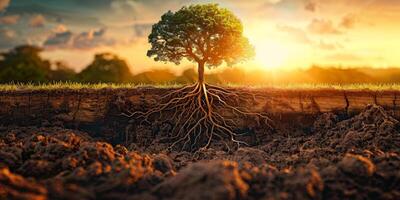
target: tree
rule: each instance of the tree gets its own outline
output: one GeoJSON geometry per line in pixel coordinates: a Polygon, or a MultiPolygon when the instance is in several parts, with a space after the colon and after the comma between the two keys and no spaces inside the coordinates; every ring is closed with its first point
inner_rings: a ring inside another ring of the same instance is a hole
{"type": "Polygon", "coordinates": [[[166,69],[159,69],[157,70],[153,70],[140,73],[134,76],[133,77],[133,83],[138,84],[167,84],[174,81],[175,77],[175,76],[173,73],[166,69]]]}
{"type": "Polygon", "coordinates": [[[0,59],[0,82],[4,83],[11,82],[20,82],[24,83],[31,82],[44,82],[48,81],[50,69],[50,62],[41,58],[39,54],[43,49],[34,46],[26,45],[22,45],[24,46],[19,46],[7,52],[1,53],[0,55],[3,59],[0,59]]]}
{"type": "Polygon", "coordinates": [[[180,76],[176,77],[174,82],[179,83],[177,84],[182,84],[193,83],[197,82],[197,76],[196,71],[192,68],[184,70],[180,76]]]}
{"type": "Polygon", "coordinates": [[[55,68],[51,70],[50,75],[50,79],[53,81],[75,81],[76,79],[76,72],[72,69],[66,65],[67,64],[61,61],[57,61],[53,64],[55,64],[55,68]]]}
{"type": "Polygon", "coordinates": [[[95,83],[103,82],[108,83],[124,83],[128,82],[132,80],[132,75],[128,66],[126,62],[115,55],[110,53],[103,53],[99,54],[96,54],[92,63],[86,68],[78,75],[80,81],[84,82],[95,83]]]}
{"type": "Polygon", "coordinates": [[[206,66],[210,68],[217,67],[224,63],[232,65],[244,60],[254,57],[254,49],[247,38],[243,36],[243,27],[241,22],[233,13],[226,9],[219,8],[217,4],[207,4],[205,5],[193,5],[188,7],[184,7],[175,13],[170,11],[163,15],[158,23],[154,25],[148,39],[152,46],[147,54],[150,58],[154,56],[155,61],[172,62],[178,65],[185,58],[198,64],[198,80],[199,84],[204,84],[204,67],[206,66]]]}
{"type": "Polygon", "coordinates": [[[238,134],[233,130],[236,123],[234,119],[227,119],[217,110],[228,110],[236,116],[248,117],[252,116],[263,120],[269,125],[267,117],[259,113],[255,113],[245,108],[244,104],[253,104],[254,95],[248,93],[212,85],[206,84],[204,78],[205,67],[214,68],[225,63],[229,66],[254,57],[254,49],[247,38],[243,36],[243,26],[239,19],[230,11],[215,4],[185,6],[176,12],[169,11],[162,16],[160,21],[152,27],[152,31],[148,38],[151,48],[146,54],[150,57],[154,57],[154,61],[169,62],[179,65],[184,58],[192,62],[197,63],[198,79],[196,84],[183,87],[169,93],[161,97],[152,109],[142,111],[128,112],[127,116],[144,120],[141,122],[148,122],[156,117],[158,122],[169,121],[175,125],[171,131],[172,137],[176,141],[171,145],[171,149],[177,145],[186,150],[193,150],[201,148],[208,148],[213,140],[230,139],[224,144],[230,149],[229,143],[240,145],[246,143],[238,140],[238,134]]]}

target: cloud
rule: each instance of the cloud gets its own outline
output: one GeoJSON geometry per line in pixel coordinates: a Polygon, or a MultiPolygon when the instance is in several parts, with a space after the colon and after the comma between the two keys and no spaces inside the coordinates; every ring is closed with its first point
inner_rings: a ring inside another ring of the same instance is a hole
{"type": "Polygon", "coordinates": [[[17,24],[20,18],[20,16],[18,15],[8,15],[6,16],[0,17],[0,24],[7,25],[12,25],[17,24]]]}
{"type": "MultiPolygon", "coordinates": [[[[94,7],[89,10],[89,8],[86,9],[85,12],[81,10],[79,6],[73,7],[62,7],[65,3],[69,3],[71,1],[64,1],[60,0],[57,4],[46,5],[46,1],[37,1],[31,2],[34,0],[19,1],[20,5],[10,6],[7,10],[7,14],[18,14],[22,16],[28,15],[32,16],[40,14],[46,19],[46,21],[61,23],[66,23],[75,25],[88,26],[100,26],[104,25],[99,22],[99,18],[93,15],[91,11],[98,10],[94,7]]],[[[85,1],[81,0],[81,4],[84,4],[85,1]]],[[[92,1],[95,3],[96,1],[92,1]]]]}
{"type": "Polygon", "coordinates": [[[72,32],[65,30],[67,31],[56,33],[48,38],[44,43],[44,46],[54,48],[66,48],[70,46],[72,42],[73,34],[72,32]]]}
{"type": "Polygon", "coordinates": [[[326,57],[326,59],[336,61],[338,62],[343,61],[360,61],[364,59],[360,56],[355,54],[347,53],[338,53],[336,54],[330,55],[326,57]]]}
{"type": "Polygon", "coordinates": [[[38,28],[39,27],[44,27],[46,20],[43,15],[39,14],[38,15],[34,15],[29,21],[29,25],[32,27],[38,28]]]}
{"type": "Polygon", "coordinates": [[[332,21],[323,19],[313,19],[309,25],[308,26],[308,30],[313,33],[322,35],[337,34],[341,34],[341,31],[336,28],[332,21]]]}
{"type": "Polygon", "coordinates": [[[4,11],[9,5],[10,4],[10,0],[0,0],[0,12],[4,11]]]}
{"type": "Polygon", "coordinates": [[[305,3],[304,9],[311,12],[315,12],[317,8],[317,4],[315,2],[309,1],[305,3]]]}
{"type": "Polygon", "coordinates": [[[14,30],[8,29],[0,29],[0,50],[3,50],[12,48],[19,45],[25,44],[27,41],[21,38],[19,38],[18,39],[17,34],[14,30]]]}
{"type": "Polygon", "coordinates": [[[104,37],[106,30],[107,29],[100,29],[98,30],[94,30],[87,32],[83,32],[79,34],[76,35],[73,39],[73,47],[79,49],[89,49],[94,48],[100,46],[111,46],[115,44],[115,41],[111,39],[104,37]]]}
{"type": "Polygon", "coordinates": [[[354,28],[355,24],[356,24],[357,20],[356,16],[352,14],[347,14],[349,15],[344,16],[341,21],[340,24],[340,26],[347,29],[351,29],[354,28]]]}
{"type": "Polygon", "coordinates": [[[344,47],[339,43],[332,43],[321,40],[319,42],[314,40],[307,35],[307,32],[300,28],[295,27],[286,25],[277,25],[277,30],[287,33],[294,40],[299,43],[304,44],[317,48],[324,50],[336,50],[344,47]]]}
{"type": "Polygon", "coordinates": [[[380,61],[385,61],[385,58],[378,54],[375,54],[375,52],[370,52],[366,54],[353,53],[349,52],[350,53],[337,53],[329,55],[325,57],[328,61],[329,60],[337,62],[358,63],[363,62],[380,61]]]}
{"type": "Polygon", "coordinates": [[[277,28],[280,31],[288,33],[291,37],[295,39],[295,41],[300,42],[298,43],[308,44],[312,43],[312,42],[307,35],[307,33],[303,30],[299,28],[286,25],[278,25],[277,28]]]}
{"type": "Polygon", "coordinates": [[[332,50],[336,50],[344,47],[341,44],[337,43],[329,43],[321,40],[320,42],[316,44],[316,47],[323,50],[327,50],[331,51],[332,50]]]}
{"type": "Polygon", "coordinates": [[[49,37],[43,44],[47,49],[58,49],[62,48],[75,49],[90,49],[102,46],[111,46],[115,44],[115,40],[105,37],[106,29],[104,28],[97,30],[92,30],[85,32],[78,33],[74,33],[66,29],[65,25],[64,27],[60,27],[55,31],[59,31],[64,30],[61,32],[56,32],[49,37]]]}
{"type": "Polygon", "coordinates": [[[15,31],[10,29],[0,29],[0,33],[2,37],[5,37],[5,39],[13,39],[16,35],[15,31]]]}
{"type": "Polygon", "coordinates": [[[53,30],[54,33],[60,33],[65,32],[69,29],[65,26],[66,25],[60,24],[56,26],[53,30]]]}
{"type": "Polygon", "coordinates": [[[152,24],[150,23],[147,23],[143,24],[137,24],[133,25],[134,32],[136,37],[142,37],[146,36],[151,33],[152,24]]]}

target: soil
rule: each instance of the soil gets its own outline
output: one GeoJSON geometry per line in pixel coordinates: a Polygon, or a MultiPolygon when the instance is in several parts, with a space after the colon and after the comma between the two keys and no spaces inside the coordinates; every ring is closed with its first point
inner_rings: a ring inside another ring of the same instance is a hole
{"type": "Polygon", "coordinates": [[[164,138],[173,124],[156,124],[152,127],[136,127],[128,144],[126,138],[107,137],[116,130],[97,128],[103,134],[94,134],[83,129],[67,127],[57,121],[45,121],[33,126],[9,125],[0,127],[0,199],[130,199],[134,200],[183,199],[347,199],[400,199],[400,124],[390,111],[376,105],[369,105],[356,115],[328,112],[310,116],[304,115],[288,116],[274,119],[276,128],[274,132],[249,127],[254,134],[243,137],[251,146],[243,146],[228,152],[222,143],[216,142],[210,148],[196,152],[174,151],[167,150],[171,142],[164,138]]]}

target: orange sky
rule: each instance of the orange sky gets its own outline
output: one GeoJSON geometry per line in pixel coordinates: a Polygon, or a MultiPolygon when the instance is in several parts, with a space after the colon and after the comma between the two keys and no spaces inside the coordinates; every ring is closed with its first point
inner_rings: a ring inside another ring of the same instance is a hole
{"type": "Polygon", "coordinates": [[[195,3],[215,2],[230,9],[242,19],[245,29],[245,33],[256,48],[257,57],[252,61],[240,65],[249,69],[259,68],[268,69],[290,69],[307,67],[313,64],[326,65],[387,67],[392,66],[400,66],[400,0],[253,0],[249,1],[233,0],[206,1],[202,0],[172,0],[168,1],[154,0],[101,0],[94,2],[73,0],[57,1],[57,4],[49,0],[36,1],[32,0],[0,0],[0,34],[4,37],[0,41],[0,48],[6,49],[19,44],[28,43],[42,46],[46,49],[44,56],[53,60],[63,60],[78,71],[90,62],[96,52],[110,51],[116,53],[128,61],[134,73],[157,67],[173,67],[174,71],[179,72],[191,63],[183,63],[181,67],[170,64],[157,63],[145,56],[149,46],[146,38],[150,30],[151,24],[156,23],[161,15],[169,9],[174,11],[184,5],[195,3]]]}

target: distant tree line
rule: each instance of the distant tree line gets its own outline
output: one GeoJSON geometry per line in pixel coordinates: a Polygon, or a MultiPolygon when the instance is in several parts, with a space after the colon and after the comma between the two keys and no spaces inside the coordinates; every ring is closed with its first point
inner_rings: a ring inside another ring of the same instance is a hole
{"type": "MultiPolygon", "coordinates": [[[[178,76],[168,70],[153,70],[134,75],[131,72],[126,61],[111,53],[102,53],[94,55],[94,60],[85,69],[78,73],[73,70],[64,63],[59,61],[52,63],[39,55],[42,49],[33,46],[23,45],[6,52],[0,53],[0,83],[46,83],[51,82],[66,81],[88,83],[125,83],[148,84],[163,84],[172,83],[183,84],[196,82],[197,78],[197,72],[193,69],[188,69],[178,76]]],[[[224,84],[226,83],[252,85],[277,84],[305,83],[318,84],[345,84],[368,83],[400,83],[400,68],[393,68],[379,69],[367,67],[349,68],[312,66],[311,68],[304,70],[283,71],[279,73],[271,73],[266,70],[245,71],[240,68],[230,68],[211,74],[206,74],[206,79],[208,83],[215,84],[224,84]]]]}
{"type": "Polygon", "coordinates": [[[81,72],[77,73],[62,62],[51,63],[51,62],[40,57],[40,53],[43,49],[33,46],[26,45],[22,46],[19,46],[9,51],[0,54],[0,83],[7,83],[13,82],[24,83],[42,83],[56,81],[69,81],[95,83],[99,82],[114,83],[122,83],[131,81],[132,75],[126,62],[115,55],[108,53],[103,53],[95,55],[94,61],[81,72]]]}

